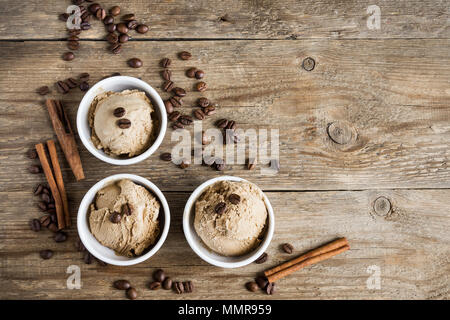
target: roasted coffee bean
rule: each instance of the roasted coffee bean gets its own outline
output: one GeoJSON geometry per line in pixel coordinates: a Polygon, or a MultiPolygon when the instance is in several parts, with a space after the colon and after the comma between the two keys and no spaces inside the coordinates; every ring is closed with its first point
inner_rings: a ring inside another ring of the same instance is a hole
{"type": "Polygon", "coordinates": [[[128,204],[130,203],[126,203],[122,206],[121,211],[122,209],[122,214],[129,216],[130,215],[133,213],[133,209],[132,205],[128,204]]]}
{"type": "Polygon", "coordinates": [[[174,85],[174,83],[172,81],[168,80],[169,81],[165,81],[163,85],[163,90],[167,92],[169,92],[173,89],[174,85]]]}
{"type": "Polygon", "coordinates": [[[91,15],[92,14],[86,11],[85,11],[81,13],[81,18],[82,22],[89,22],[91,15]]]}
{"type": "Polygon", "coordinates": [[[114,44],[118,42],[118,38],[119,39],[117,34],[113,32],[111,32],[107,35],[106,39],[110,44],[114,44]]]}
{"type": "Polygon", "coordinates": [[[121,10],[119,6],[115,6],[111,7],[109,11],[111,15],[116,16],[120,14],[121,10]]]}
{"type": "Polygon", "coordinates": [[[136,29],[137,32],[141,34],[144,34],[148,32],[149,28],[147,25],[143,24],[139,25],[138,25],[136,29]]]}
{"type": "Polygon", "coordinates": [[[165,290],[170,290],[172,287],[172,281],[170,277],[168,277],[163,281],[162,286],[165,290]]]}
{"type": "Polygon", "coordinates": [[[47,227],[47,229],[54,233],[58,232],[58,228],[56,223],[55,222],[51,222],[47,227]]]}
{"type": "Polygon", "coordinates": [[[87,21],[85,21],[80,24],[80,28],[83,30],[89,30],[91,26],[87,21]]]}
{"type": "Polygon", "coordinates": [[[265,263],[268,259],[268,255],[265,251],[259,258],[255,260],[256,265],[257,264],[260,264],[265,263]]]}
{"type": "Polygon", "coordinates": [[[79,29],[71,29],[73,30],[69,30],[68,33],[68,34],[72,36],[73,35],[77,36],[77,35],[81,34],[81,30],[79,29]]]}
{"type": "Polygon", "coordinates": [[[143,63],[139,58],[133,58],[128,60],[128,65],[133,68],[138,68],[142,67],[143,63]]]}
{"type": "Polygon", "coordinates": [[[67,13],[61,13],[63,14],[59,14],[58,17],[60,21],[66,22],[70,15],[67,13]]]}
{"type": "Polygon", "coordinates": [[[194,67],[189,69],[186,72],[186,76],[190,78],[195,78],[195,74],[197,70],[198,69],[194,67]]]}
{"type": "Polygon", "coordinates": [[[206,117],[205,116],[204,112],[200,109],[196,109],[194,112],[194,116],[199,120],[202,120],[206,117]]]}
{"type": "Polygon", "coordinates": [[[189,125],[192,124],[193,120],[194,119],[190,116],[186,115],[182,115],[178,120],[181,124],[185,125],[189,125]]]}
{"type": "Polygon", "coordinates": [[[130,288],[131,286],[130,282],[127,280],[122,279],[114,281],[113,285],[114,287],[115,288],[119,290],[126,290],[130,288]]]}
{"type": "Polygon", "coordinates": [[[70,89],[67,84],[62,81],[57,81],[55,84],[55,86],[58,92],[62,94],[67,94],[70,89]]]}
{"type": "Polygon", "coordinates": [[[195,73],[195,77],[196,79],[200,79],[204,78],[205,74],[204,71],[200,70],[197,70],[195,73]]]}
{"type": "Polygon", "coordinates": [[[267,286],[268,282],[267,278],[264,276],[258,276],[255,280],[255,281],[260,289],[265,290],[266,286],[267,286]]]}
{"type": "Polygon", "coordinates": [[[228,199],[231,203],[235,205],[239,204],[241,199],[240,196],[234,193],[230,195],[228,199]]]}
{"type": "Polygon", "coordinates": [[[49,227],[47,226],[51,223],[51,219],[50,215],[45,215],[41,217],[40,218],[39,220],[42,227],[49,227]]]}
{"type": "Polygon", "coordinates": [[[103,20],[103,22],[105,25],[114,24],[114,18],[110,15],[106,16],[103,20]]]}
{"type": "Polygon", "coordinates": [[[81,73],[79,76],[79,80],[82,81],[89,81],[90,77],[90,74],[85,72],[86,73],[81,73]]]}
{"type": "Polygon", "coordinates": [[[281,247],[284,252],[288,254],[292,254],[294,249],[294,248],[291,244],[287,243],[284,243],[281,247]]]}
{"type": "Polygon", "coordinates": [[[90,87],[88,83],[89,82],[84,81],[80,83],[79,87],[81,91],[85,91],[89,90],[89,86],[90,87]]]}
{"type": "Polygon", "coordinates": [[[176,121],[180,118],[181,114],[181,113],[177,111],[173,111],[169,116],[169,120],[172,121],[176,121]]]}
{"type": "Polygon", "coordinates": [[[120,43],[124,43],[128,41],[131,38],[126,34],[121,34],[118,39],[120,43]]]}
{"type": "Polygon", "coordinates": [[[72,61],[75,57],[74,53],[69,51],[67,52],[65,52],[62,56],[63,60],[68,61],[72,61]]]}
{"type": "Polygon", "coordinates": [[[197,100],[198,107],[199,106],[203,108],[205,108],[209,106],[210,105],[210,101],[206,98],[204,97],[202,97],[197,100]]]}
{"type": "Polygon", "coordinates": [[[114,32],[114,30],[115,32],[117,27],[116,24],[112,23],[110,25],[109,23],[106,27],[106,30],[110,33],[114,32]]]}
{"type": "Polygon", "coordinates": [[[63,242],[67,240],[67,234],[64,232],[60,231],[56,233],[54,237],[55,242],[60,243],[58,242],[63,242]]]}
{"type": "Polygon", "coordinates": [[[266,292],[268,295],[272,295],[276,293],[276,284],[274,283],[269,283],[266,287],[266,292]]]}
{"type": "Polygon", "coordinates": [[[33,160],[38,158],[38,156],[37,151],[33,148],[29,149],[27,152],[27,156],[28,158],[33,160]]]}
{"type": "Polygon", "coordinates": [[[106,15],[106,11],[103,9],[101,8],[97,10],[95,14],[97,18],[98,19],[103,21],[105,19],[106,15]]]}
{"type": "Polygon", "coordinates": [[[127,28],[130,30],[135,30],[137,28],[138,24],[139,23],[135,20],[130,20],[132,21],[128,21],[127,24],[127,28]]]}
{"type": "Polygon", "coordinates": [[[40,86],[42,87],[38,88],[36,92],[40,95],[45,95],[51,92],[50,91],[50,90],[48,86],[40,86]]]}
{"type": "Polygon", "coordinates": [[[90,12],[94,14],[96,13],[98,9],[101,9],[101,7],[98,3],[94,3],[90,5],[89,6],[88,8],[90,12]]]}
{"type": "Polygon", "coordinates": [[[36,196],[40,195],[43,191],[44,187],[42,184],[38,184],[35,188],[33,194],[36,196]]]}
{"type": "Polygon", "coordinates": [[[75,35],[71,35],[66,39],[69,41],[78,41],[81,39],[77,36],[75,35]]]}
{"type": "Polygon", "coordinates": [[[78,81],[73,78],[69,78],[65,81],[66,83],[71,89],[77,87],[78,83],[78,81]]]}
{"type": "Polygon", "coordinates": [[[172,159],[171,153],[167,153],[169,152],[165,153],[162,153],[160,156],[160,158],[164,161],[171,161],[172,159]]]}
{"type": "MultiPolygon", "coordinates": [[[[174,110],[173,106],[169,100],[165,100],[164,103],[167,114],[172,114],[174,110]]],[[[169,118],[170,120],[170,115],[169,118]]]]}
{"type": "Polygon", "coordinates": [[[121,120],[120,118],[117,122],[118,127],[122,129],[127,129],[131,127],[131,121],[129,119],[123,118],[121,120]]]}
{"type": "Polygon", "coordinates": [[[117,43],[116,44],[112,44],[110,47],[111,52],[114,54],[119,54],[121,52],[122,48],[121,44],[117,43]]]}
{"type": "Polygon", "coordinates": [[[85,252],[83,256],[83,260],[85,264],[92,264],[92,263],[94,259],[94,258],[90,252],[86,251],[85,252]]]}
{"type": "Polygon", "coordinates": [[[231,130],[235,130],[236,128],[236,124],[234,120],[229,120],[227,125],[226,128],[226,129],[231,130]]]}
{"type": "Polygon", "coordinates": [[[125,23],[121,23],[117,24],[117,28],[116,26],[118,32],[124,34],[128,33],[129,30],[125,23]]]}
{"type": "Polygon", "coordinates": [[[163,58],[160,63],[160,65],[164,68],[168,68],[171,64],[171,59],[167,58],[163,58]]]}
{"type": "Polygon", "coordinates": [[[184,129],[184,125],[179,122],[176,122],[172,125],[172,129],[175,130],[180,129],[184,129]]]}
{"type": "Polygon", "coordinates": [[[195,86],[196,90],[200,92],[202,92],[206,91],[207,87],[207,84],[205,82],[201,81],[202,82],[198,82],[195,86]]]}
{"type": "Polygon", "coordinates": [[[165,279],[166,278],[165,273],[162,269],[159,269],[155,271],[153,275],[154,280],[158,282],[163,282],[165,279]]]}
{"type": "Polygon", "coordinates": [[[215,107],[210,105],[210,106],[203,108],[203,113],[204,111],[205,115],[209,116],[215,114],[216,112],[215,107]]]}
{"type": "Polygon", "coordinates": [[[41,196],[42,201],[43,201],[47,204],[49,204],[51,202],[50,197],[50,195],[46,193],[42,193],[41,196]]]}
{"type": "Polygon", "coordinates": [[[33,174],[37,174],[41,172],[42,172],[42,170],[41,166],[37,165],[32,165],[28,167],[28,171],[33,174]]]}
{"type": "Polygon", "coordinates": [[[113,212],[110,216],[110,221],[115,224],[116,224],[120,222],[122,217],[120,213],[117,212],[113,212]]]}
{"type": "Polygon", "coordinates": [[[224,213],[226,209],[226,203],[224,202],[219,202],[215,207],[214,211],[216,211],[214,212],[220,215],[224,213]]]}
{"type": "Polygon", "coordinates": [[[119,107],[115,109],[113,113],[115,117],[118,117],[119,118],[124,116],[126,112],[126,111],[123,107],[119,107]]]}
{"type": "Polygon", "coordinates": [[[181,163],[180,162],[179,167],[182,169],[186,169],[188,166],[189,168],[190,162],[188,159],[183,159],[181,163]]]}
{"type": "Polygon", "coordinates": [[[154,282],[149,283],[149,289],[152,290],[157,290],[161,288],[161,282],[156,281],[152,281],[154,282]]]}
{"type": "Polygon", "coordinates": [[[36,219],[32,219],[30,222],[30,229],[33,231],[37,232],[41,230],[41,225],[40,220],[36,219]]]}
{"type": "Polygon", "coordinates": [[[128,14],[123,15],[121,19],[123,20],[121,21],[127,21],[125,22],[131,21],[136,19],[135,15],[132,13],[128,14]]]}
{"type": "Polygon", "coordinates": [[[136,289],[132,287],[131,287],[126,290],[126,294],[128,299],[133,300],[137,299],[138,295],[136,289]]]}
{"type": "Polygon", "coordinates": [[[180,97],[182,97],[186,96],[186,91],[182,88],[178,87],[174,87],[172,91],[174,92],[174,94],[180,97]]]}
{"type": "Polygon", "coordinates": [[[192,56],[192,54],[191,53],[186,51],[183,51],[179,53],[179,58],[183,60],[189,60],[192,56]]]}
{"type": "Polygon", "coordinates": [[[46,212],[47,210],[47,204],[45,202],[41,201],[39,203],[38,201],[38,206],[41,211],[46,212]]]}
{"type": "Polygon", "coordinates": [[[171,78],[172,72],[170,70],[166,69],[164,70],[163,70],[161,74],[163,79],[167,81],[171,80],[171,78]]]}
{"type": "Polygon", "coordinates": [[[184,291],[184,286],[182,282],[174,282],[173,284],[173,288],[176,293],[178,294],[182,294],[184,291]]]}
{"type": "Polygon", "coordinates": [[[252,292],[256,292],[258,289],[259,288],[257,283],[252,281],[251,282],[247,282],[245,285],[248,291],[252,292]]]}
{"type": "Polygon", "coordinates": [[[183,103],[182,99],[180,99],[182,98],[178,96],[174,96],[169,99],[170,103],[174,106],[172,107],[181,107],[183,103]]]}
{"type": "Polygon", "coordinates": [[[48,249],[49,250],[41,250],[40,253],[40,257],[45,260],[50,259],[53,255],[53,251],[48,249]]]}
{"type": "Polygon", "coordinates": [[[183,282],[184,290],[184,292],[188,293],[192,293],[194,291],[194,287],[192,281],[185,281],[187,282],[183,282]]]}
{"type": "Polygon", "coordinates": [[[247,169],[249,170],[253,170],[256,166],[256,159],[252,158],[249,158],[247,161],[247,169]]]}

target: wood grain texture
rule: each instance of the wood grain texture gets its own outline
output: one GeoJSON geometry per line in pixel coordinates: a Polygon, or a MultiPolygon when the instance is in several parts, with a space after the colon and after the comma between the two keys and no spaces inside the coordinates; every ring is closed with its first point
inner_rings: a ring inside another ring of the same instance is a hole
{"type": "MultiPolygon", "coordinates": [[[[319,1],[309,0],[303,1],[291,0],[283,1],[265,0],[261,1],[241,0],[222,1],[218,0],[205,0],[188,2],[180,0],[150,1],[145,0],[125,1],[108,0],[98,2],[107,9],[116,4],[122,5],[123,13],[135,13],[137,18],[150,26],[150,31],[145,35],[135,35],[139,39],[303,39],[321,38],[334,39],[401,38],[450,38],[449,8],[447,1],[417,0],[387,0],[371,3],[362,0],[346,1],[323,0],[319,1]],[[370,4],[377,4],[381,11],[381,30],[370,30],[367,26],[367,9],[370,4]]],[[[0,0],[0,39],[58,39],[66,37],[64,22],[58,21],[58,15],[64,12],[71,2],[57,0],[41,1],[33,0],[26,3],[8,0],[0,0]]],[[[95,20],[92,29],[82,34],[84,39],[101,39],[105,36],[103,24],[95,20]]]]}
{"type": "MultiPolygon", "coordinates": [[[[161,85],[159,61],[164,55],[175,59],[172,68],[175,83],[189,91],[183,112],[190,113],[195,100],[201,95],[197,92],[191,92],[194,81],[185,77],[184,72],[190,65],[204,69],[209,88],[204,95],[219,105],[218,113],[202,124],[207,128],[213,127],[213,121],[224,117],[237,120],[238,126],[245,129],[279,129],[281,171],[275,177],[261,174],[260,170],[246,171],[243,165],[231,165],[225,173],[251,179],[265,190],[344,190],[390,188],[448,188],[450,184],[449,156],[450,124],[450,40],[341,40],[337,41],[250,41],[162,42],[155,46],[148,42],[130,42],[121,56],[114,56],[107,52],[103,42],[83,42],[77,63],[65,63],[58,58],[65,44],[56,42],[4,42],[0,50],[2,58],[0,68],[0,143],[2,162],[0,169],[0,190],[22,190],[37,180],[25,171],[30,162],[25,156],[27,149],[36,143],[54,137],[41,97],[33,92],[38,87],[85,72],[91,72],[92,83],[113,72],[141,77],[159,90],[163,98],[169,96],[159,89],[161,85]],[[332,122],[352,132],[347,144],[339,144],[330,139],[328,128],[332,122]],[[318,64],[311,73],[299,67],[306,56],[313,56],[318,64]],[[126,60],[134,56],[141,57],[145,66],[137,70],[127,67],[126,60]],[[191,51],[195,56],[189,63],[178,60],[175,54],[183,49],[191,51]]],[[[184,170],[158,159],[160,152],[168,152],[177,142],[172,142],[169,128],[164,141],[158,152],[142,163],[124,168],[105,164],[91,156],[80,143],[80,152],[87,179],[76,186],[82,190],[108,175],[121,172],[137,172],[155,182],[162,190],[189,191],[207,179],[221,174],[196,164],[184,170]]],[[[74,129],[76,112],[82,93],[77,89],[62,97],[74,129]]],[[[69,184],[75,180],[69,173],[64,177],[69,184]]],[[[67,163],[62,162],[63,171],[68,172],[67,163]]],[[[54,98],[62,98],[56,92],[52,86],[54,98]]]]}
{"type": "MultiPolygon", "coordinates": [[[[136,266],[124,267],[85,265],[82,260],[82,254],[75,250],[76,233],[73,227],[69,234],[69,239],[66,243],[58,244],[51,239],[48,230],[36,233],[29,230],[28,220],[39,216],[37,209],[32,209],[23,199],[32,198],[31,191],[0,192],[2,198],[7,197],[8,202],[1,202],[2,222],[0,226],[0,273],[2,277],[1,299],[51,298],[66,299],[72,298],[89,299],[123,299],[125,294],[111,287],[114,280],[126,278],[137,288],[142,299],[346,299],[450,299],[450,237],[449,190],[380,190],[353,192],[267,192],[275,211],[276,219],[275,235],[268,251],[270,257],[267,263],[261,265],[253,264],[238,269],[228,270],[211,266],[201,260],[189,247],[182,232],[181,219],[183,209],[189,193],[166,193],[171,210],[172,222],[168,238],[159,252],[149,260],[136,266]],[[259,272],[293,257],[282,252],[279,246],[287,241],[295,247],[294,254],[299,254],[341,236],[347,236],[351,247],[349,251],[324,262],[304,269],[278,282],[278,294],[269,297],[261,292],[254,294],[247,292],[243,285],[259,272]],[[154,269],[162,267],[173,279],[194,281],[196,292],[180,296],[166,290],[150,291],[147,287],[154,269]],[[77,265],[81,267],[82,290],[66,290],[66,270],[69,265],[77,265]],[[367,289],[366,282],[370,275],[366,269],[373,265],[379,266],[381,273],[381,290],[367,289]],[[373,209],[373,202],[380,196],[385,196],[392,204],[392,211],[386,216],[377,216],[373,209]],[[55,255],[51,260],[41,260],[38,251],[47,248],[54,249],[55,255]]],[[[79,203],[84,192],[70,189],[74,203],[79,203]]]]}

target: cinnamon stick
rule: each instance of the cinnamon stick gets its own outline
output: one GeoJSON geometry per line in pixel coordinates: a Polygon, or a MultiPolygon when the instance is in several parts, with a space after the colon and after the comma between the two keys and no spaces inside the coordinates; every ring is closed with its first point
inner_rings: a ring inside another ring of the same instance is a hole
{"type": "Polygon", "coordinates": [[[299,263],[309,258],[322,254],[349,244],[347,240],[344,236],[344,238],[339,238],[327,244],[312,250],[300,256],[282,264],[271,269],[265,271],[264,274],[267,277],[275,273],[299,263]]]}
{"type": "Polygon", "coordinates": [[[347,251],[350,247],[347,245],[324,253],[309,258],[299,263],[293,265],[278,272],[272,274],[267,277],[269,283],[272,283],[301,269],[310,265],[323,261],[343,252],[347,251]]]}
{"type": "Polygon", "coordinates": [[[65,226],[64,212],[63,205],[59,191],[53,175],[52,170],[48,161],[44,147],[43,143],[38,143],[35,147],[45,175],[55,201],[56,213],[57,215],[58,229],[63,229],[65,226]]]}
{"type": "Polygon", "coordinates": [[[75,176],[77,181],[84,179],[84,174],[77,146],[71,126],[67,116],[62,105],[60,101],[50,99],[46,99],[46,104],[52,123],[55,132],[66,159],[70,166],[72,171],[75,176]]]}
{"type": "Polygon", "coordinates": [[[55,143],[53,140],[48,140],[47,145],[49,153],[53,168],[55,180],[60,193],[61,199],[62,200],[66,227],[71,227],[71,222],[69,209],[67,196],[64,185],[63,178],[56,150],[55,143]]]}

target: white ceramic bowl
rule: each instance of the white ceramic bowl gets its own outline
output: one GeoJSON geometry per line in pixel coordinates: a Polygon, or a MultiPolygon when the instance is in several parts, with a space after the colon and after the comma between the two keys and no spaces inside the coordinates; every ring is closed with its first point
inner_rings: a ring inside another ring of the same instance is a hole
{"type": "Polygon", "coordinates": [[[77,228],[80,239],[87,250],[97,258],[109,264],[120,266],[127,266],[137,264],[148,259],[156,253],[162,246],[167,236],[170,225],[170,212],[168,204],[165,197],[158,187],[148,180],[140,176],[129,174],[116,174],[108,177],[98,182],[88,191],[82,200],[78,211],[77,220],[77,228]],[[90,231],[88,221],[89,206],[94,200],[95,196],[99,190],[113,182],[121,179],[129,179],[134,182],[145,187],[150,191],[160,200],[163,216],[159,216],[160,226],[160,235],[158,240],[150,250],[141,256],[131,258],[117,255],[114,251],[104,246],[97,241],[90,231]]]}
{"type": "Polygon", "coordinates": [[[262,255],[268,247],[273,237],[275,223],[275,219],[273,209],[268,199],[264,193],[264,200],[268,214],[268,227],[264,238],[260,245],[251,252],[242,256],[232,257],[223,256],[208,249],[196,232],[194,226],[194,218],[195,214],[194,209],[195,202],[200,195],[204,192],[207,187],[219,181],[227,180],[232,181],[246,181],[246,180],[238,177],[230,176],[221,176],[208,180],[195,189],[189,198],[185,206],[183,217],[183,228],[185,236],[190,246],[197,255],[205,261],[213,265],[225,268],[235,268],[244,266],[250,264],[262,255]]]}
{"type": "Polygon", "coordinates": [[[128,165],[135,164],[144,160],[154,153],[160,145],[165,135],[167,124],[167,117],[165,107],[163,102],[157,91],[144,81],[133,77],[125,76],[113,76],[100,81],[93,86],[84,96],[79,106],[77,114],[77,127],[78,133],[83,144],[88,150],[92,154],[99,159],[108,163],[116,165],[128,165]],[[148,97],[151,101],[155,109],[155,113],[159,120],[159,132],[153,144],[144,152],[134,157],[126,159],[116,158],[109,155],[95,147],[91,140],[91,128],[89,127],[88,116],[90,107],[93,100],[96,96],[107,91],[114,91],[119,92],[127,89],[137,89],[145,92],[148,97]]]}

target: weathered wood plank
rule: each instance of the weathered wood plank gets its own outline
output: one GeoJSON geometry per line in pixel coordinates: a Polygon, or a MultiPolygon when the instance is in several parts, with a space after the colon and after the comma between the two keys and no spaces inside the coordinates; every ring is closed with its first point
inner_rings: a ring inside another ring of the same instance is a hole
{"type": "MultiPolygon", "coordinates": [[[[270,258],[264,266],[254,264],[238,269],[228,270],[210,266],[195,255],[186,242],[181,229],[181,215],[189,193],[166,193],[172,214],[172,223],[168,237],[160,252],[148,261],[132,267],[86,265],[82,262],[81,253],[75,251],[76,227],[69,231],[69,241],[58,245],[51,239],[48,230],[35,233],[29,230],[28,220],[39,215],[38,209],[30,206],[33,202],[30,191],[0,192],[0,196],[8,201],[1,201],[2,223],[0,227],[0,273],[2,288],[0,295],[2,299],[52,298],[65,299],[71,298],[90,299],[123,299],[124,295],[111,287],[111,283],[119,278],[127,278],[137,287],[141,298],[150,299],[265,299],[450,299],[450,260],[450,236],[448,232],[450,225],[450,190],[381,190],[375,191],[323,192],[267,192],[275,211],[276,219],[275,235],[268,251],[270,258]],[[261,293],[251,294],[245,290],[244,283],[254,277],[256,273],[290,258],[278,248],[285,242],[293,243],[296,255],[340,236],[345,236],[349,239],[351,250],[330,260],[305,269],[280,281],[278,293],[273,298],[261,293]],[[164,290],[153,292],[145,288],[153,271],[161,266],[174,279],[194,281],[197,291],[193,294],[180,296],[164,290]],[[67,267],[74,264],[81,267],[82,290],[66,290],[67,267]],[[366,282],[369,276],[367,269],[371,265],[379,266],[381,274],[381,290],[367,289],[366,282]],[[381,196],[386,197],[391,203],[392,209],[388,215],[378,216],[373,209],[374,201],[381,196]],[[44,261],[39,258],[38,251],[48,247],[56,251],[52,260],[44,261]]],[[[83,191],[71,189],[74,222],[76,207],[83,195],[83,191]]]]}
{"type": "MultiPolygon", "coordinates": [[[[210,0],[195,1],[187,3],[181,0],[151,1],[144,0],[126,1],[107,0],[98,2],[106,9],[119,3],[125,13],[135,13],[139,19],[151,26],[149,34],[135,36],[140,39],[194,38],[211,39],[299,39],[324,38],[333,39],[344,38],[348,39],[379,38],[450,38],[450,25],[448,19],[448,2],[444,0],[439,1],[407,0],[388,0],[377,3],[381,11],[381,30],[370,30],[367,26],[367,7],[372,4],[362,0],[350,1],[313,0],[301,1],[292,0],[282,1],[246,1],[232,0],[228,1],[210,0]]],[[[21,2],[12,0],[1,0],[0,5],[0,39],[56,39],[66,37],[64,23],[58,20],[58,15],[64,11],[71,2],[58,0],[21,2]]],[[[83,38],[100,39],[104,37],[104,29],[100,21],[94,21],[92,30],[83,33],[83,38]]]]}
{"type": "MultiPolygon", "coordinates": [[[[156,88],[161,85],[159,60],[166,55],[174,58],[173,73],[177,84],[190,90],[194,82],[183,75],[188,66],[196,66],[205,70],[209,88],[204,95],[220,105],[218,114],[203,123],[206,128],[213,127],[213,121],[224,117],[236,120],[241,128],[279,129],[281,170],[275,177],[260,174],[259,170],[249,172],[241,165],[235,165],[224,173],[250,178],[266,190],[343,190],[390,188],[450,188],[449,156],[450,124],[450,40],[346,40],[340,41],[237,41],[159,42],[157,47],[150,42],[135,42],[128,44],[122,56],[114,56],[103,50],[105,45],[101,42],[83,42],[77,62],[67,64],[58,58],[65,44],[57,42],[3,42],[0,51],[2,62],[0,66],[0,147],[1,151],[0,190],[23,190],[40,179],[28,174],[26,169],[31,162],[24,155],[29,147],[54,135],[41,97],[33,92],[37,87],[89,71],[94,81],[115,71],[143,78],[156,88]],[[352,139],[344,145],[333,142],[326,131],[331,122],[353,132],[352,139]],[[312,72],[303,71],[300,64],[307,55],[316,58],[317,66],[312,72]],[[137,70],[127,67],[126,60],[134,55],[144,60],[144,67],[137,70]],[[178,61],[174,55],[183,49],[191,51],[195,57],[189,62],[178,61]]],[[[199,165],[183,170],[159,160],[159,152],[169,151],[175,143],[170,142],[171,128],[160,150],[144,163],[124,168],[107,165],[94,158],[79,144],[87,180],[75,185],[66,163],[62,163],[67,183],[77,190],[84,190],[100,179],[113,173],[132,172],[148,177],[164,190],[187,191],[209,178],[221,174],[199,165]]],[[[63,97],[74,125],[77,105],[83,95],[78,89],[63,97]]],[[[192,92],[185,100],[187,106],[192,106],[200,94],[192,92]]],[[[53,88],[53,96],[61,99],[53,88]]]]}

